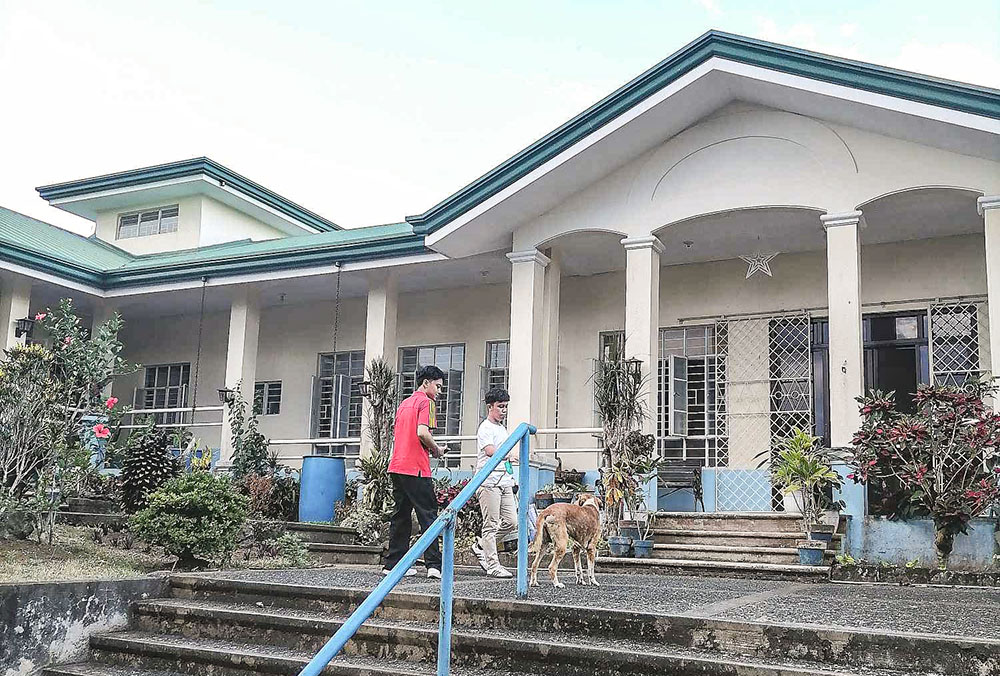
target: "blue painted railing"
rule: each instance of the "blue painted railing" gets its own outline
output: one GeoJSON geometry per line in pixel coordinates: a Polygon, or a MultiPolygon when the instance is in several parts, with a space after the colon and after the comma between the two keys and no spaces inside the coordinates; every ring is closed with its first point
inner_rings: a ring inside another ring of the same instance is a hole
{"type": "Polygon", "coordinates": [[[517,596],[522,599],[527,597],[528,526],[526,517],[529,503],[529,462],[530,436],[536,432],[536,427],[522,422],[489,460],[414,544],[379,585],[371,593],[301,672],[299,676],[318,676],[372,614],[430,545],[443,534],[442,569],[437,672],[438,676],[449,676],[450,664],[456,518],[459,512],[493,471],[501,464],[515,445],[519,444],[518,538],[517,559],[517,596]]]}

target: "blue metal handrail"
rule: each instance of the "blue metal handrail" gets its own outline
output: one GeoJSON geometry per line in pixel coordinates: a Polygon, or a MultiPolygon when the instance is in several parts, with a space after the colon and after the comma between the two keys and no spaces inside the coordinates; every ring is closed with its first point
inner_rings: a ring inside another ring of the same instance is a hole
{"type": "Polygon", "coordinates": [[[475,492],[506,457],[516,444],[520,444],[519,459],[517,578],[517,598],[526,598],[528,590],[527,568],[529,484],[529,461],[530,437],[537,429],[528,423],[521,423],[480,470],[413,545],[385,578],[368,596],[301,672],[298,676],[318,676],[372,614],[430,545],[443,533],[442,570],[437,671],[438,676],[448,676],[450,672],[450,657],[454,572],[455,532],[457,515],[475,492]]]}

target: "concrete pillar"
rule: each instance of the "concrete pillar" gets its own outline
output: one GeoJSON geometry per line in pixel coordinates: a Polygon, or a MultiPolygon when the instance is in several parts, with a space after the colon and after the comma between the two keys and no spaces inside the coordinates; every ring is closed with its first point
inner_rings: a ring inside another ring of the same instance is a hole
{"type": "Polygon", "coordinates": [[[506,254],[512,265],[509,383],[511,399],[508,411],[508,429],[512,431],[519,423],[528,422],[536,425],[542,414],[542,389],[544,381],[545,353],[543,342],[543,320],[545,269],[551,259],[534,249],[516,252],[506,254]]]}
{"type": "Polygon", "coordinates": [[[15,337],[15,327],[17,320],[28,317],[32,283],[30,279],[18,276],[4,282],[0,291],[0,334],[3,338],[2,350],[9,350],[16,344],[24,344],[26,336],[15,337]]]}
{"type": "MultiPolygon", "coordinates": [[[[256,290],[241,286],[236,289],[231,306],[225,378],[225,388],[236,389],[238,385],[247,406],[246,415],[252,415],[260,317],[259,296],[256,290]]],[[[220,462],[224,466],[231,463],[233,454],[231,421],[229,413],[225,410],[223,416],[220,462]]],[[[204,386],[199,393],[199,406],[209,405],[210,395],[214,395],[215,390],[204,386]]]]}
{"type": "Polygon", "coordinates": [[[655,434],[657,418],[659,339],[659,300],[660,256],[665,246],[654,236],[645,236],[621,240],[626,252],[625,319],[624,349],[626,358],[639,358],[642,362],[642,373],[645,380],[642,396],[647,411],[644,433],[655,434]]]}
{"type": "MultiPolygon", "coordinates": [[[[550,261],[544,272],[543,295],[542,343],[543,359],[542,408],[538,426],[555,427],[557,386],[561,267],[558,258],[550,252],[548,256],[550,261]]],[[[539,445],[545,447],[554,447],[555,436],[547,436],[538,438],[539,445]]]]}
{"type": "MultiPolygon", "coordinates": [[[[990,371],[995,376],[999,370],[992,363],[993,358],[1000,360],[1000,195],[979,197],[977,203],[978,211],[984,218],[985,249],[987,284],[990,366],[990,371]]],[[[1000,397],[994,397],[993,402],[994,410],[1000,410],[1000,397]]]]}
{"type": "MultiPolygon", "coordinates": [[[[396,358],[397,338],[396,334],[398,293],[395,273],[387,270],[373,271],[369,277],[365,341],[365,367],[376,358],[384,358],[396,368],[396,358]]],[[[363,425],[360,455],[365,457],[372,451],[372,445],[367,432],[370,409],[366,400],[363,405],[363,425]]]]}
{"type": "Polygon", "coordinates": [[[840,214],[827,214],[820,217],[826,233],[828,280],[830,397],[831,441],[832,447],[847,447],[861,423],[858,404],[855,399],[864,394],[863,343],[861,318],[860,285],[861,262],[860,229],[863,223],[863,214],[859,211],[840,214]]]}

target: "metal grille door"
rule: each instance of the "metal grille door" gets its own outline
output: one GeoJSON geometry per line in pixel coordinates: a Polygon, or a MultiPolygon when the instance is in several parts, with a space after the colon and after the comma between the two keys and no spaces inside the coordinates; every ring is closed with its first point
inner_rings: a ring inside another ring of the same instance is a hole
{"type": "Polygon", "coordinates": [[[716,398],[719,433],[725,440],[725,454],[720,447],[720,468],[717,475],[717,510],[722,511],[770,511],[777,505],[778,497],[771,489],[766,468],[756,469],[763,459],[766,467],[767,452],[796,428],[812,431],[812,374],[810,316],[804,314],[767,316],[716,322],[716,346],[718,373],[716,398]]]}

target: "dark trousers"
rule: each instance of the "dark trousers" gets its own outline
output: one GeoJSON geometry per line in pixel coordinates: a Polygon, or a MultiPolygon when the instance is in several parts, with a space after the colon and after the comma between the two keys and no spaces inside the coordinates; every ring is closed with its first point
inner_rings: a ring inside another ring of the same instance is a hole
{"type": "MultiPolygon", "coordinates": [[[[390,473],[393,486],[393,493],[395,508],[390,524],[388,553],[384,564],[387,569],[393,568],[402,558],[409,549],[412,529],[411,513],[415,510],[421,533],[425,532],[436,519],[438,515],[437,503],[432,479],[428,477],[420,477],[402,474],[390,473]]],[[[436,538],[424,553],[424,560],[427,567],[440,569],[442,559],[437,539],[436,538]]]]}

